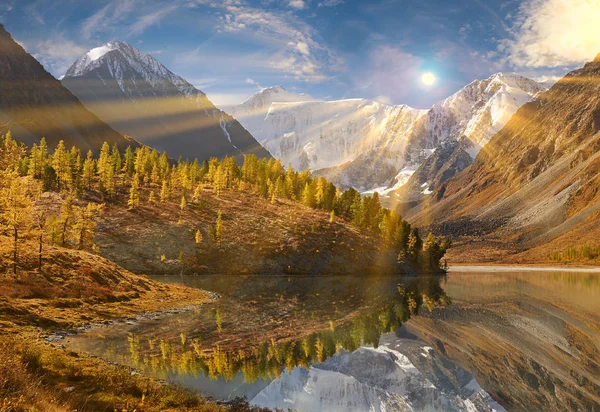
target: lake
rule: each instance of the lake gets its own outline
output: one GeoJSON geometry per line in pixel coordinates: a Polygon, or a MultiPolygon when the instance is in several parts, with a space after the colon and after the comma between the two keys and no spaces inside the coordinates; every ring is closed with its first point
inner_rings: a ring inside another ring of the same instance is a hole
{"type": "Polygon", "coordinates": [[[181,283],[221,294],[219,301],[185,313],[157,316],[153,319],[99,328],[65,339],[64,343],[73,350],[87,352],[134,368],[143,373],[188,387],[220,401],[244,396],[252,405],[299,410],[356,411],[439,410],[460,411],[547,410],[600,411],[600,275],[596,273],[492,268],[458,267],[444,276],[392,277],[187,276],[152,276],[156,281],[181,283]]]}

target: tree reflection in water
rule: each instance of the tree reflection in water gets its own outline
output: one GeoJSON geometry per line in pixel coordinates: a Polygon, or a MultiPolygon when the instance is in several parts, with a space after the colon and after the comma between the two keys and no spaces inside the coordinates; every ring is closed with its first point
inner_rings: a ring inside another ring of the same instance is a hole
{"type": "MultiPolygon", "coordinates": [[[[377,347],[381,335],[396,330],[413,315],[418,314],[424,304],[430,312],[435,307],[450,305],[450,299],[441,287],[442,277],[420,276],[411,278],[405,278],[396,286],[396,290],[381,299],[375,306],[360,312],[348,322],[336,325],[330,320],[328,329],[307,335],[299,339],[277,343],[273,340],[249,348],[230,350],[226,347],[226,342],[221,342],[213,347],[203,347],[201,340],[197,338],[187,339],[183,331],[176,341],[158,340],[153,337],[141,339],[138,335],[130,334],[128,338],[130,360],[132,364],[144,372],[163,377],[174,374],[181,376],[195,376],[203,374],[213,379],[233,380],[238,372],[242,372],[245,382],[251,383],[262,378],[278,378],[285,370],[290,371],[296,366],[307,367],[312,363],[318,363],[343,350],[353,351],[364,345],[370,345],[377,347]]],[[[219,333],[223,319],[222,309],[217,308],[214,313],[219,333]]]]}

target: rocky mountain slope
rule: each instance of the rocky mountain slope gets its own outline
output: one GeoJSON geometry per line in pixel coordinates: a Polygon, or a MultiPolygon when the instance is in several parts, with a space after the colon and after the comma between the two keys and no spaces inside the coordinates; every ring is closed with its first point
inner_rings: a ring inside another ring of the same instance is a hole
{"type": "MultiPolygon", "coordinates": [[[[453,169],[445,163],[453,157],[473,158],[497,131],[501,129],[521,105],[531,100],[544,88],[534,81],[515,74],[498,73],[484,80],[476,80],[446,99],[436,104],[412,124],[407,135],[395,137],[406,142],[401,151],[386,144],[375,150],[363,154],[352,162],[324,173],[329,179],[337,180],[347,176],[359,186],[377,188],[386,194],[406,184],[415,171],[419,171],[414,181],[424,180],[420,169],[429,157],[439,149],[448,144],[455,146],[459,152],[439,163],[439,167],[429,168],[429,173],[437,175],[442,169],[453,169]],[[383,172],[391,160],[394,167],[387,173],[383,172]]],[[[419,193],[426,192],[429,186],[434,184],[433,180],[425,187],[421,188],[424,182],[419,183],[419,193]]],[[[447,170],[445,174],[447,179],[449,174],[447,170]]]]}
{"type": "Polygon", "coordinates": [[[129,145],[136,147],[138,143],[111,128],[83,106],[78,99],[57,80],[43,68],[41,64],[12,39],[11,35],[0,24],[0,107],[0,123],[2,132],[10,129],[16,139],[29,144],[38,143],[43,136],[47,139],[48,145],[52,148],[62,139],[68,147],[75,145],[84,151],[91,149],[98,151],[104,141],[115,143],[122,149],[129,145]]]}
{"type": "Polygon", "coordinates": [[[236,116],[275,157],[298,168],[309,167],[317,173],[343,186],[352,186],[362,191],[377,190],[388,192],[406,183],[412,174],[442,143],[463,140],[461,156],[467,155],[472,159],[523,103],[530,100],[544,88],[532,80],[517,75],[499,73],[487,79],[474,81],[449,98],[436,104],[429,110],[417,110],[404,105],[389,106],[363,99],[354,99],[335,101],[315,101],[304,95],[293,95],[281,87],[265,89],[239,106],[225,109],[236,116]]]}
{"type": "Polygon", "coordinates": [[[520,252],[540,245],[542,256],[529,251],[525,259],[543,260],[570,247],[598,244],[600,230],[600,109],[600,57],[567,75],[534,101],[522,107],[477,157],[472,166],[434,191],[428,202],[411,210],[409,214],[420,226],[433,225],[437,230],[472,236],[471,240],[512,244],[509,253],[520,252]]]}
{"type": "Polygon", "coordinates": [[[172,157],[197,158],[201,160],[213,157],[235,156],[240,159],[243,155],[252,153],[260,157],[270,157],[269,153],[233,118],[215,107],[205,94],[180,77],[171,72],[157,60],[126,43],[115,40],[91,50],[74,63],[67,72],[62,81],[87,107],[112,126],[161,151],[167,151],[172,157]]]}

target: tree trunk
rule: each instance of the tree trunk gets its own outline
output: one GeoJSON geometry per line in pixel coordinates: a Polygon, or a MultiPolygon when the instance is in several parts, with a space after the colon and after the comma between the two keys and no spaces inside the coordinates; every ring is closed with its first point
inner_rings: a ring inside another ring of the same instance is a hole
{"type": "Polygon", "coordinates": [[[66,239],[66,232],[68,224],[68,218],[65,218],[65,220],[63,226],[62,238],[61,245],[63,247],[65,247],[66,239]]]}
{"type": "Polygon", "coordinates": [[[40,234],[39,239],[39,245],[38,264],[38,268],[41,274],[42,270],[42,262],[43,244],[43,236],[44,235],[40,234]]]}
{"type": "Polygon", "coordinates": [[[17,252],[18,240],[18,229],[14,228],[14,238],[13,257],[13,274],[16,275],[17,273],[17,260],[18,256],[17,252]]]}

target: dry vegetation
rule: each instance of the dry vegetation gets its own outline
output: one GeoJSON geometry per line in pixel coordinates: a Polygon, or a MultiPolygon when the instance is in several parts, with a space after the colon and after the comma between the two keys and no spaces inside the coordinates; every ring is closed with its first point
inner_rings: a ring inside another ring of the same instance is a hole
{"type": "Polygon", "coordinates": [[[34,332],[17,335],[0,335],[0,411],[105,411],[247,411],[254,410],[241,401],[225,406],[215,404],[181,388],[165,384],[142,375],[128,368],[109,364],[99,359],[60,349],[52,344],[40,341],[34,332]]]}
{"type": "MultiPolygon", "coordinates": [[[[339,219],[331,223],[328,212],[307,207],[295,202],[283,199],[272,202],[248,191],[226,191],[216,197],[211,184],[203,184],[201,202],[188,204],[183,212],[174,202],[155,204],[147,203],[148,191],[141,191],[141,205],[134,211],[128,211],[119,200],[106,206],[98,224],[96,239],[103,256],[133,271],[174,274],[185,273],[257,273],[320,274],[352,273],[363,275],[371,273],[392,273],[397,270],[396,253],[378,242],[369,234],[339,219]],[[221,211],[224,229],[220,248],[215,241],[214,230],[217,218],[217,211],[221,211]],[[195,234],[198,229],[202,234],[202,245],[196,243],[195,234]]],[[[117,198],[127,196],[124,190],[117,198]]]]}

